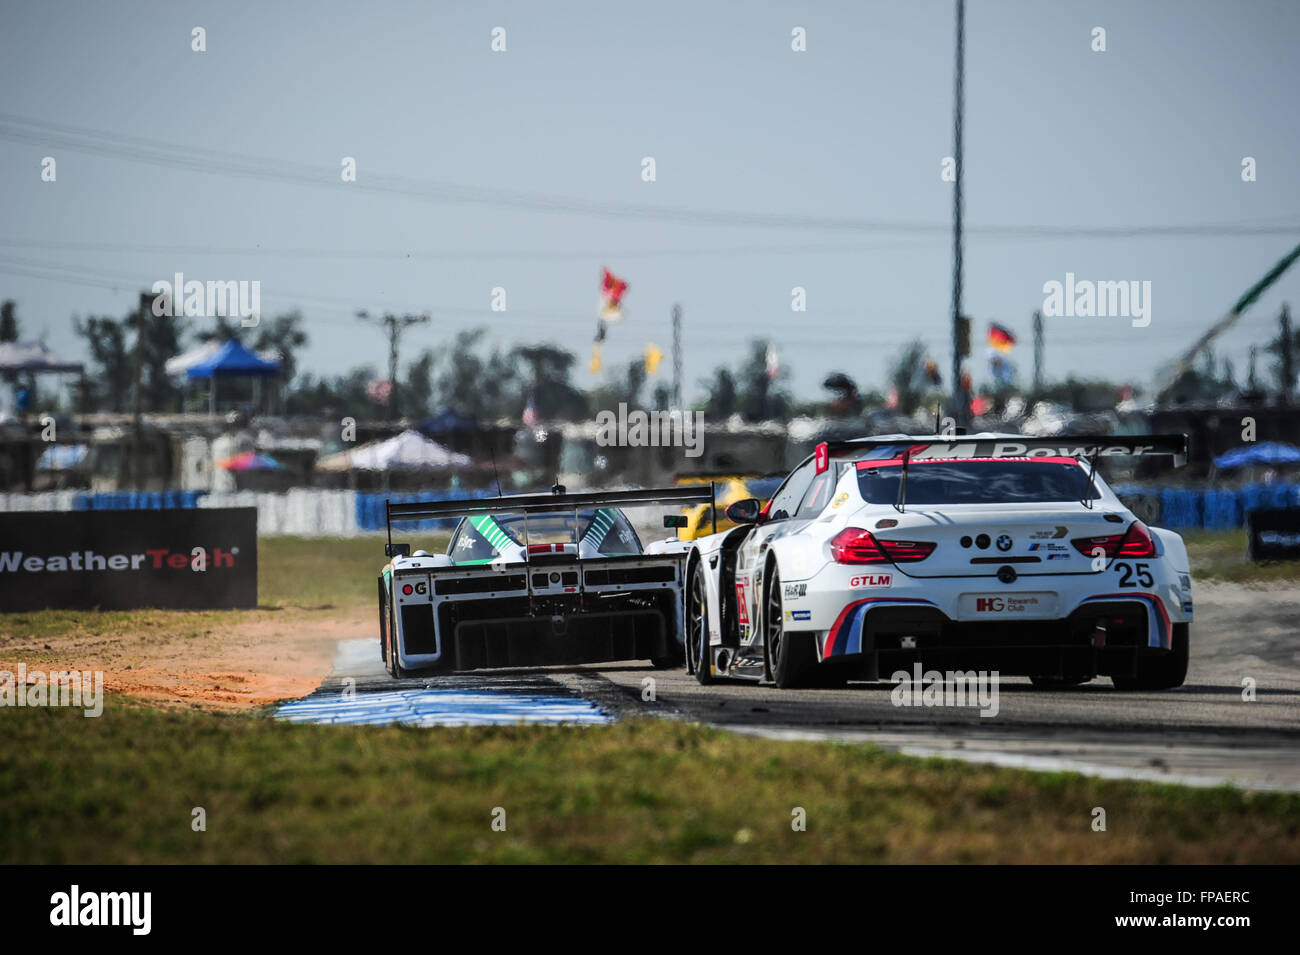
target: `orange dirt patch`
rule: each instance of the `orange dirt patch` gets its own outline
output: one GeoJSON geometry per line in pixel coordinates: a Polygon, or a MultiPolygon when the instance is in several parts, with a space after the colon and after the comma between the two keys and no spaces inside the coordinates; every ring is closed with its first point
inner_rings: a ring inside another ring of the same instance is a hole
{"type": "Polygon", "coordinates": [[[373,612],[367,608],[261,610],[246,612],[228,626],[217,624],[199,634],[168,633],[167,626],[85,639],[74,636],[43,638],[38,645],[0,647],[0,668],[15,674],[19,660],[30,669],[103,671],[106,692],[135,696],[156,705],[186,707],[217,711],[239,711],[310,694],[331,671],[339,640],[370,636],[374,631],[373,612]]]}

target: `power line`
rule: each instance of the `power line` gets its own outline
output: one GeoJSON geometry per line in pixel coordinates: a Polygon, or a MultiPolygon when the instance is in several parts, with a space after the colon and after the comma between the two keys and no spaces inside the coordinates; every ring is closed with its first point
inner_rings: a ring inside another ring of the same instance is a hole
{"type": "MultiPolygon", "coordinates": [[[[552,249],[478,250],[381,249],[189,245],[180,243],[146,244],[113,241],[87,242],[26,238],[0,238],[0,247],[75,253],[238,256],[315,259],[459,261],[508,260],[587,260],[610,261],[644,258],[696,258],[704,256],[797,255],[809,254],[820,255],[856,254],[863,251],[904,250],[927,245],[938,247],[949,242],[951,237],[937,234],[854,242],[766,245],[720,246],[609,250],[556,250],[552,249]]],[[[986,241],[1021,241],[1030,238],[1009,235],[985,236],[986,241]]],[[[1223,236],[1208,234],[1193,236],[1153,235],[1146,238],[1195,238],[1218,239],[1223,236]]]]}
{"type": "MultiPolygon", "coordinates": [[[[522,328],[538,333],[564,336],[588,328],[591,317],[577,312],[514,309],[504,312],[461,305],[382,301],[380,307],[405,312],[421,312],[432,309],[441,317],[456,317],[502,329],[522,328]],[[538,328],[538,321],[547,323],[545,329],[538,328]]],[[[125,294],[152,286],[152,280],[70,265],[58,265],[0,256],[0,272],[51,281],[106,289],[125,294]]],[[[768,318],[778,333],[783,314],[777,305],[768,310],[727,313],[705,308],[709,317],[706,324],[692,332],[692,342],[735,344],[737,333],[764,337],[758,330],[768,318]]],[[[808,340],[808,348],[825,349],[827,340],[834,340],[836,350],[857,345],[841,333],[845,320],[889,322],[886,316],[873,315],[861,309],[818,309],[800,314],[802,328],[816,336],[808,340]]],[[[263,299],[285,304],[281,307],[309,306],[313,312],[307,317],[312,323],[352,325],[358,301],[356,297],[335,297],[284,289],[273,294],[263,291],[263,299]],[[335,313],[335,318],[320,315],[321,311],[335,313]]],[[[1109,326],[1102,321],[1064,319],[1053,322],[1053,340],[1063,347],[1099,344],[1098,332],[1127,331],[1128,325],[1109,326]]],[[[1147,341],[1183,341],[1187,329],[1165,322],[1135,333],[1147,341]]],[[[863,340],[863,347],[871,349],[909,342],[916,335],[882,339],[877,333],[863,340]]],[[[663,330],[663,324],[637,323],[648,334],[663,330]]],[[[782,348],[796,347],[796,340],[783,341],[782,348]]]]}
{"type": "MultiPolygon", "coordinates": [[[[138,137],[35,120],[0,112],[0,139],[107,155],[151,165],[290,184],[339,187],[358,192],[394,195],[423,201],[491,206],[537,212],[733,227],[795,229],[922,236],[947,234],[949,226],[941,223],[656,206],[647,204],[575,198],[516,190],[483,187],[372,173],[343,185],[338,170],[296,162],[186,146],[138,137]]],[[[1231,223],[1148,226],[1039,226],[1017,225],[966,226],[965,232],[987,236],[1105,238],[1148,236],[1217,236],[1300,235],[1300,221],[1283,224],[1231,223]]]]}
{"type": "Polygon", "coordinates": [[[862,251],[892,249],[942,241],[942,236],[882,239],[866,242],[783,245],[715,246],[629,250],[457,250],[282,248],[255,246],[239,247],[201,246],[177,244],[137,244],[118,242],[74,242],[20,238],[0,238],[0,246],[53,251],[151,254],[170,255],[228,255],[285,257],[289,258],[408,259],[457,261],[526,259],[545,260],[611,260],[658,257],[696,257],[708,255],[735,256],[771,254],[850,254],[862,251]]]}

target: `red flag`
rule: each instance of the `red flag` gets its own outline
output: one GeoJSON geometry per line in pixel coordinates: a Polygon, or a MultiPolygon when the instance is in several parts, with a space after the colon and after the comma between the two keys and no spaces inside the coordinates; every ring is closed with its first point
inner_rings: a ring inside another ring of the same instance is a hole
{"type": "Polygon", "coordinates": [[[616,322],[622,319],[622,299],[628,287],[627,282],[615,276],[609,269],[604,267],[602,281],[602,298],[600,316],[605,322],[616,322]]]}

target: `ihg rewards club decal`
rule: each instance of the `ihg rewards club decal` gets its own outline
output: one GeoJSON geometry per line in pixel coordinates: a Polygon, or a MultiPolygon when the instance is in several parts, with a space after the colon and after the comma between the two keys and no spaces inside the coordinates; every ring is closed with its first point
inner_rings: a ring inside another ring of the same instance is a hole
{"type": "Polygon", "coordinates": [[[0,608],[7,611],[49,608],[80,608],[129,609],[150,607],[180,609],[254,608],[257,604],[256,508],[98,511],[0,514],[0,608]]]}

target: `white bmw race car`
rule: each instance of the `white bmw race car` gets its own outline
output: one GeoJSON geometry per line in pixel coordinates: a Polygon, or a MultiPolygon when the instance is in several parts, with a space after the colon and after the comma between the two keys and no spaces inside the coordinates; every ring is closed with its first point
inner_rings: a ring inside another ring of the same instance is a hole
{"type": "Polygon", "coordinates": [[[1179,534],[1139,522],[1096,472],[1096,459],[1115,455],[1172,456],[1176,465],[1186,462],[1187,436],[1031,437],[983,433],[974,435],[891,436],[823,444],[794,470],[763,509],[752,499],[729,506],[727,516],[741,527],[695,540],[686,567],[687,666],[703,684],[721,676],[771,681],[782,687],[833,684],[852,678],[876,680],[920,664],[941,669],[983,669],[1030,677],[1037,686],[1069,686],[1106,674],[1121,690],[1179,687],[1186,677],[1193,606],[1187,552],[1179,534]]]}

